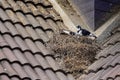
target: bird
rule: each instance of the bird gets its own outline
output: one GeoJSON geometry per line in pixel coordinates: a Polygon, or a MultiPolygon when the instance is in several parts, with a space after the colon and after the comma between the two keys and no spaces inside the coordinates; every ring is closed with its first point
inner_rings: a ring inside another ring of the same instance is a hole
{"type": "Polygon", "coordinates": [[[79,25],[77,26],[75,27],[77,27],[77,31],[76,35],[86,36],[92,38],[92,37],[96,39],[97,38],[94,34],[87,30],[80,27],[82,26],[79,25]]]}
{"type": "Polygon", "coordinates": [[[60,34],[71,35],[76,35],[76,33],[69,30],[66,30],[62,29],[60,33],[60,34]]]}
{"type": "Polygon", "coordinates": [[[81,28],[81,26],[80,25],[76,26],[77,30],[78,31],[74,32],[69,30],[62,30],[63,35],[64,34],[71,35],[84,36],[91,38],[92,38],[96,39],[97,37],[89,31],[85,29],[81,28]]]}

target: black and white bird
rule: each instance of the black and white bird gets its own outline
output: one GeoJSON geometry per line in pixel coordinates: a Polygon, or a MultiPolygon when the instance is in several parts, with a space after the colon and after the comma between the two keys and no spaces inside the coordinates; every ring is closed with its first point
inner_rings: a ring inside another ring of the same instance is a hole
{"type": "Polygon", "coordinates": [[[82,29],[81,26],[78,25],[77,28],[78,29],[76,34],[78,34],[82,36],[85,36],[97,38],[96,36],[89,31],[85,29],[82,29]]]}
{"type": "Polygon", "coordinates": [[[92,38],[96,39],[97,37],[89,31],[85,29],[82,29],[81,26],[78,25],[76,28],[77,28],[77,32],[73,32],[68,30],[62,30],[63,34],[73,35],[84,36],[91,38],[92,38]]]}

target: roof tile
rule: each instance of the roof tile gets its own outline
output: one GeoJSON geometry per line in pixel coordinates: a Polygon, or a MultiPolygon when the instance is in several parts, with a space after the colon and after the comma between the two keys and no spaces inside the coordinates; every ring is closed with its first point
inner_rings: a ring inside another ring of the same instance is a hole
{"type": "Polygon", "coordinates": [[[120,77],[119,71],[120,73],[120,62],[119,64],[120,60],[120,41],[118,41],[119,36],[120,37],[119,33],[120,35],[118,28],[119,30],[119,26],[114,33],[109,39],[110,40],[107,40],[105,44],[104,43],[105,49],[103,46],[103,50],[100,51],[96,57],[97,59],[92,65],[88,67],[88,69],[87,74],[82,78],[86,78],[82,80],[117,80],[117,79],[119,80],[120,79],[119,75],[120,77]]]}
{"type": "Polygon", "coordinates": [[[19,78],[15,77],[11,77],[11,79],[9,78],[11,80],[21,80],[19,78]]]}
{"type": "Polygon", "coordinates": [[[37,47],[31,40],[27,39],[25,41],[28,46],[33,53],[41,51],[37,48],[37,47]]]}
{"type": "Polygon", "coordinates": [[[2,50],[7,59],[12,62],[14,61],[18,61],[16,57],[13,52],[9,49],[7,48],[3,48],[2,50]]]}
{"type": "Polygon", "coordinates": [[[6,3],[7,1],[9,5],[10,4],[11,7],[16,11],[16,10],[20,10],[20,7],[16,4],[14,0],[7,0],[6,3]]]}
{"type": "Polygon", "coordinates": [[[0,73],[4,73],[6,69],[3,69],[2,65],[0,63],[0,73]]]}
{"type": "Polygon", "coordinates": [[[119,76],[114,79],[116,80],[120,80],[120,77],[119,76]]]}
{"type": "MultiPolygon", "coordinates": [[[[89,79],[90,80],[100,80],[100,76],[103,72],[103,70],[100,71],[96,73],[97,74],[93,73],[95,75],[91,75],[89,79]]],[[[86,80],[87,80],[87,79],[86,78],[86,80]]]]}
{"type": "Polygon", "coordinates": [[[48,62],[47,62],[45,58],[40,55],[36,54],[35,56],[37,61],[40,63],[43,68],[49,68],[50,66],[48,62]]]}
{"type": "Polygon", "coordinates": [[[35,70],[40,77],[41,80],[50,80],[43,70],[42,70],[39,68],[35,68],[35,70]]]}
{"type": "Polygon", "coordinates": [[[53,8],[49,8],[46,10],[50,13],[48,14],[52,14],[50,15],[56,20],[60,20],[61,18],[59,14],[57,14],[57,13],[53,8]]]}
{"type": "Polygon", "coordinates": [[[17,44],[10,35],[5,35],[3,36],[5,40],[8,44],[9,46],[10,44],[11,48],[19,47],[18,46],[17,44]]]}
{"type": "MultiPolygon", "coordinates": [[[[22,66],[17,63],[13,63],[12,66],[21,78],[29,78],[28,74],[26,73],[22,66]]],[[[10,64],[9,63],[9,65],[10,65],[10,64]]]]}
{"type": "Polygon", "coordinates": [[[10,80],[10,78],[8,76],[4,75],[2,75],[1,77],[0,75],[0,79],[3,80],[10,80]]]}
{"type": "MultiPolygon", "coordinates": [[[[38,9],[43,16],[48,17],[52,17],[46,9],[45,9],[41,6],[37,6],[38,9]]],[[[31,9],[32,9],[32,8],[31,7],[31,9]]]]}
{"type": "Polygon", "coordinates": [[[108,50],[104,49],[105,50],[101,51],[102,52],[98,54],[100,58],[102,56],[107,57],[107,55],[111,55],[109,54],[114,55],[118,52],[119,52],[120,44],[120,43],[116,43],[116,44],[113,45],[115,46],[111,46],[108,50]],[[102,54],[101,55],[101,53],[102,53],[102,54]]]}
{"type": "Polygon", "coordinates": [[[103,57],[104,53],[107,53],[112,46],[113,45],[110,45],[105,48],[102,48],[104,49],[100,51],[99,54],[96,55],[96,59],[99,59],[102,55],[103,57]]]}
{"type": "Polygon", "coordinates": [[[24,10],[22,11],[26,13],[31,11],[29,9],[25,4],[25,3],[21,1],[17,1],[17,3],[16,1],[17,5],[19,5],[21,9],[22,10],[24,10]]]}
{"type": "Polygon", "coordinates": [[[5,33],[3,32],[8,32],[8,30],[0,20],[0,32],[5,33]]]}
{"type": "Polygon", "coordinates": [[[107,60],[108,62],[111,57],[109,57],[106,59],[102,58],[97,61],[90,66],[88,67],[88,71],[90,70],[97,71],[100,67],[101,69],[101,66],[105,65],[107,62],[107,60]],[[97,64],[97,65],[96,66],[96,64],[97,64]]]}
{"type": "Polygon", "coordinates": [[[3,7],[6,8],[10,7],[10,6],[6,0],[1,0],[0,2],[3,7]]]}
{"type": "Polygon", "coordinates": [[[18,45],[19,45],[20,49],[24,50],[22,51],[29,50],[29,48],[25,42],[24,43],[24,39],[23,41],[20,37],[15,37],[15,40],[18,45]]]}
{"type": "Polygon", "coordinates": [[[52,54],[52,52],[49,48],[48,50],[48,45],[45,43],[47,42],[52,38],[54,33],[59,32],[59,27],[60,29],[63,25],[63,21],[62,23],[61,19],[52,6],[47,0],[1,0],[0,3],[0,80],[74,80],[73,76],[67,73],[60,69],[52,54]]]}
{"type": "Polygon", "coordinates": [[[106,46],[110,44],[114,44],[113,45],[117,42],[120,41],[120,35],[119,37],[120,33],[116,33],[113,37],[112,35],[113,39],[112,37],[108,42],[103,45],[106,46]]]}
{"type": "Polygon", "coordinates": [[[0,60],[5,59],[6,59],[6,57],[0,48],[0,60]]]}
{"type": "Polygon", "coordinates": [[[46,70],[46,73],[50,79],[51,80],[59,80],[56,74],[55,74],[50,70],[46,70]]]}
{"type": "Polygon", "coordinates": [[[43,54],[46,55],[52,53],[40,42],[35,42],[36,45],[43,54]]]}
{"type": "Polygon", "coordinates": [[[8,73],[9,76],[17,75],[17,72],[13,69],[12,65],[11,65],[6,61],[1,61],[1,64],[3,68],[4,72],[4,73],[8,73]]]}
{"type": "MultiPolygon", "coordinates": [[[[32,17],[34,16],[28,15],[27,14],[27,19],[24,17],[26,16],[21,15],[23,14],[17,13],[17,17],[12,11],[8,10],[10,11],[7,10],[8,14],[8,16],[13,20],[11,21],[18,22],[22,21],[22,24],[24,21],[24,25],[29,24],[30,24],[28,20],[26,20],[29,19],[33,26],[37,27],[38,25],[39,27],[39,23],[37,23],[37,21],[32,17]],[[20,20],[20,21],[16,18],[18,17],[20,20]],[[11,13],[13,14],[9,14],[9,12],[11,13]],[[21,17],[20,18],[20,16],[21,16],[21,17]],[[31,17],[31,18],[30,19],[30,17],[31,17]],[[31,20],[32,20],[32,21],[31,22],[31,20]]],[[[44,39],[42,40],[46,39],[44,40],[48,41],[48,39],[45,33],[40,30],[39,30],[42,34],[39,36],[44,39]],[[43,37],[42,35],[43,33],[43,37]]],[[[18,25],[19,26],[22,26],[17,24],[16,23],[16,27],[19,28],[18,25]]],[[[22,27],[20,27],[20,28],[21,29],[25,32],[24,33],[26,32],[22,29],[22,27]]],[[[29,27],[31,27],[30,25],[29,27]]],[[[6,16],[7,16],[7,15],[6,14],[6,16]]],[[[8,20],[8,17],[7,18],[8,20]]],[[[5,20],[6,20],[6,19],[5,18],[5,20]]],[[[37,31],[38,33],[38,30],[37,31]]],[[[29,31],[28,30],[28,32],[29,32],[29,31]]],[[[19,30],[19,29],[18,29],[18,30],[19,30]]]]}
{"type": "Polygon", "coordinates": [[[31,39],[26,39],[25,41],[30,49],[34,52],[39,52],[40,51],[37,47],[32,41],[31,39]],[[34,47],[33,49],[31,48],[34,47]],[[29,45],[29,43],[30,43],[30,44],[29,45]]]}
{"type": "Polygon", "coordinates": [[[40,78],[36,72],[29,66],[24,66],[24,68],[27,73],[31,78],[33,80],[40,79],[40,78]]]}
{"type": "Polygon", "coordinates": [[[71,74],[67,74],[68,80],[74,80],[74,78],[71,74]]]}
{"type": "Polygon", "coordinates": [[[36,17],[36,18],[39,22],[40,24],[45,30],[51,28],[49,24],[41,17],[36,17]]]}
{"type": "Polygon", "coordinates": [[[5,25],[9,30],[12,34],[13,35],[19,34],[16,28],[14,28],[14,25],[9,22],[6,22],[5,25]]]}
{"type": "Polygon", "coordinates": [[[30,24],[27,19],[22,13],[18,12],[16,14],[20,21],[21,22],[25,25],[28,24],[30,24]]]}
{"type": "Polygon", "coordinates": [[[113,58],[113,55],[110,60],[111,61],[109,61],[102,67],[105,68],[111,65],[113,66],[117,65],[115,64],[118,63],[118,59],[115,59],[120,57],[120,54],[116,54],[113,58]],[[113,64],[112,65],[112,63],[113,63],[113,64]]]}
{"type": "Polygon", "coordinates": [[[111,65],[114,66],[118,64],[120,64],[120,54],[112,63],[111,61],[111,65]]]}
{"type": "Polygon", "coordinates": [[[34,40],[37,39],[39,39],[39,37],[37,33],[36,33],[32,27],[26,27],[26,29],[27,31],[34,40]]]}
{"type": "MultiPolygon", "coordinates": [[[[36,31],[39,36],[43,41],[44,39],[44,42],[48,42],[49,40],[49,34],[45,34],[40,28],[37,29],[36,27],[36,31]]],[[[51,34],[51,36],[52,36],[52,35],[51,34]]]]}
{"type": "Polygon", "coordinates": [[[111,33],[114,35],[115,33],[120,32],[120,27],[118,25],[118,27],[114,29],[111,33]]]}
{"type": "Polygon", "coordinates": [[[59,29],[68,29],[64,24],[63,25],[61,21],[57,21],[56,23],[59,27],[59,29]]]}
{"type": "Polygon", "coordinates": [[[7,45],[7,44],[1,35],[0,36],[0,46],[2,46],[7,45]]]}
{"type": "Polygon", "coordinates": [[[109,72],[104,75],[101,79],[106,80],[107,80],[107,78],[113,78],[114,79],[117,74],[120,75],[118,74],[120,67],[120,65],[117,66],[109,71],[109,72]],[[110,77],[108,77],[108,76],[109,76],[110,77]]]}
{"type": "Polygon", "coordinates": [[[41,0],[40,3],[44,4],[46,6],[52,6],[51,3],[46,0],[41,0]]]}
{"type": "Polygon", "coordinates": [[[41,1],[37,0],[32,1],[34,0],[27,0],[24,2],[28,2],[37,3],[35,4],[39,3],[43,6],[45,7],[49,6],[47,7],[51,7],[52,6],[51,3],[46,0],[39,0],[41,1]]]}
{"type": "Polygon", "coordinates": [[[58,72],[56,73],[60,80],[68,80],[67,76],[66,76],[62,73],[60,72],[58,72]]]}
{"type": "Polygon", "coordinates": [[[29,20],[29,21],[33,26],[34,27],[39,26],[40,25],[38,21],[31,15],[26,15],[28,20],[29,20]]]}
{"type": "Polygon", "coordinates": [[[47,21],[47,22],[54,31],[56,32],[60,31],[57,29],[59,29],[56,23],[52,20],[50,19],[45,20],[47,21]]]}
{"type": "Polygon", "coordinates": [[[46,57],[46,59],[51,67],[55,70],[58,70],[59,68],[59,66],[58,65],[52,57],[46,57]]]}
{"type": "MultiPolygon", "coordinates": [[[[27,59],[32,66],[35,66],[40,64],[38,60],[36,60],[38,59],[34,57],[32,53],[28,52],[24,52],[24,54],[27,59]]],[[[39,56],[38,58],[40,58],[39,56]]],[[[45,63],[44,61],[43,63],[45,63]]]]}
{"type": "Polygon", "coordinates": [[[4,20],[5,20],[9,19],[7,15],[4,11],[4,10],[0,8],[0,17],[4,20]]]}
{"type": "Polygon", "coordinates": [[[17,17],[14,12],[10,10],[6,10],[6,12],[10,19],[14,22],[19,22],[19,21],[17,17]]]}
{"type": "Polygon", "coordinates": [[[23,52],[22,54],[19,50],[13,50],[14,54],[21,63],[21,64],[25,64],[29,62],[28,61],[24,55],[23,56],[23,52]]]}

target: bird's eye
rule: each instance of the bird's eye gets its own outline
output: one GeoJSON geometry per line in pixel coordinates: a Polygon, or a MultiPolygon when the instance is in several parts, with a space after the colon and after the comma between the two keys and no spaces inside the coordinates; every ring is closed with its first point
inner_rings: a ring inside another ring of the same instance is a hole
{"type": "Polygon", "coordinates": [[[77,28],[81,28],[78,24],[77,28]]]}

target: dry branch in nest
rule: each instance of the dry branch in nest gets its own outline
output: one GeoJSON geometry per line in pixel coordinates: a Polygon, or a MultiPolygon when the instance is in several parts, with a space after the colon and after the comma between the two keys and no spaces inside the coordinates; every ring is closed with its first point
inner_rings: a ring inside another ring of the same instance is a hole
{"type": "Polygon", "coordinates": [[[62,68],[66,71],[70,72],[76,77],[84,73],[84,70],[91,64],[95,61],[95,57],[96,53],[97,52],[99,48],[96,42],[90,39],[83,37],[78,38],[74,36],[62,35],[54,35],[54,38],[51,40],[49,44],[51,45],[51,49],[54,51],[54,55],[55,55],[57,61],[62,68]]]}

